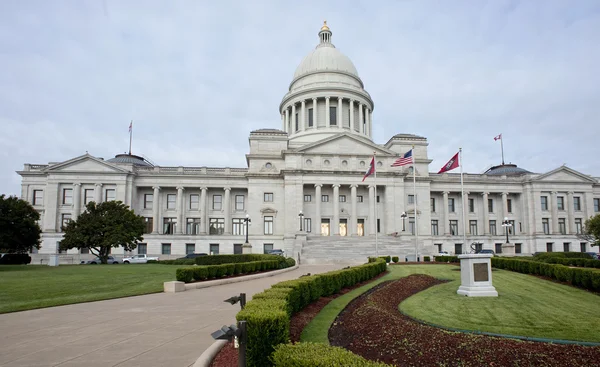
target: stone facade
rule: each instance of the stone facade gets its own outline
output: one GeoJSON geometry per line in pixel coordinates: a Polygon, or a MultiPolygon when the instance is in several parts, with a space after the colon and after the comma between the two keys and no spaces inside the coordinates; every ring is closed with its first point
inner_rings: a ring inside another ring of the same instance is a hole
{"type": "Polygon", "coordinates": [[[464,174],[464,203],[461,199],[460,173],[430,174],[427,138],[406,134],[394,135],[385,145],[372,142],[374,104],[351,61],[333,46],[330,30],[325,24],[319,33],[320,44],[301,63],[279,107],[282,129],[259,129],[249,134],[248,168],[166,167],[152,165],[144,158],[132,155],[119,155],[107,161],[87,154],[61,163],[25,164],[22,172],[22,198],[31,202],[42,215],[43,243],[40,254],[55,253],[64,221],[77,218],[89,201],[121,200],[147,219],[147,233],[138,251],[165,258],[181,257],[187,252],[239,253],[245,240],[245,217],[250,218],[249,239],[256,254],[270,248],[286,250],[286,255],[319,261],[338,259],[361,259],[374,253],[406,256],[417,253],[424,255],[440,252],[465,253],[476,247],[499,251],[505,240],[504,217],[510,221],[510,242],[514,243],[517,254],[527,254],[539,251],[592,251],[576,235],[585,220],[600,211],[600,180],[564,166],[543,174],[532,173],[512,165],[497,166],[482,174],[464,174]],[[394,160],[413,148],[415,183],[412,166],[392,167],[394,160]],[[362,180],[374,153],[377,174],[362,180]]]}

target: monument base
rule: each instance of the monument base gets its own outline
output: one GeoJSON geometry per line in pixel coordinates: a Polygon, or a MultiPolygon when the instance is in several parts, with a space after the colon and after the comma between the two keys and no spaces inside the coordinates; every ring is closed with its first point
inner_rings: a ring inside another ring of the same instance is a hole
{"type": "Polygon", "coordinates": [[[472,297],[498,297],[498,294],[494,286],[487,287],[475,286],[476,287],[463,286],[461,285],[457,291],[457,294],[472,297]]]}
{"type": "Polygon", "coordinates": [[[250,243],[244,243],[242,246],[242,254],[252,254],[252,247],[250,243]]]}
{"type": "Polygon", "coordinates": [[[501,256],[506,257],[514,257],[515,255],[515,245],[510,243],[505,243],[501,245],[502,251],[502,252],[501,256]]]}
{"type": "Polygon", "coordinates": [[[457,291],[457,294],[472,297],[497,297],[498,294],[495,288],[492,284],[491,254],[467,254],[463,255],[459,255],[461,270],[461,285],[457,291]]]}

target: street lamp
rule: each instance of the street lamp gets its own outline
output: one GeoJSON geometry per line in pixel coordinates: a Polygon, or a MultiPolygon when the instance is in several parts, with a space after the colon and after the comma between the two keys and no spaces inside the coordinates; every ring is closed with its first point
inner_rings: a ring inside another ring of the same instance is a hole
{"type": "Polygon", "coordinates": [[[246,302],[246,294],[244,293],[240,293],[240,295],[231,297],[223,301],[229,303],[232,305],[233,305],[239,302],[242,310],[245,308],[246,302]]]}
{"type": "Polygon", "coordinates": [[[233,339],[236,348],[239,348],[238,353],[238,367],[246,367],[246,356],[247,334],[247,325],[245,320],[240,320],[242,321],[238,321],[237,325],[233,324],[229,326],[225,325],[220,329],[210,334],[216,340],[225,340],[230,341],[233,339]]]}
{"type": "Polygon", "coordinates": [[[509,241],[509,228],[511,225],[507,217],[505,217],[502,223],[502,226],[505,227],[506,238],[506,242],[508,245],[509,241]]]}
{"type": "Polygon", "coordinates": [[[299,212],[300,224],[300,231],[303,231],[303,221],[304,215],[302,211],[299,212]]]}
{"type": "Polygon", "coordinates": [[[249,214],[246,214],[246,216],[243,220],[245,224],[245,230],[246,234],[245,243],[249,243],[248,240],[248,226],[251,221],[250,217],[249,219],[249,214]]]}
{"type": "Polygon", "coordinates": [[[403,212],[401,215],[401,216],[403,223],[403,228],[402,230],[404,233],[405,229],[405,221],[408,216],[406,212],[403,212]]]}

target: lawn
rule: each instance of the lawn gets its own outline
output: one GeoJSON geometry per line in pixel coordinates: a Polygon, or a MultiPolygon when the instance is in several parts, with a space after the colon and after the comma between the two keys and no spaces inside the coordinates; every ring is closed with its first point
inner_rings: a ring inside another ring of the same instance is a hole
{"type": "Polygon", "coordinates": [[[24,265],[18,266],[0,266],[0,313],[19,311],[54,306],[109,299],[153,293],[163,292],[163,282],[175,280],[175,270],[182,266],[150,264],[121,265],[62,265],[57,267],[24,265]]]}
{"type": "Polygon", "coordinates": [[[600,296],[580,289],[540,279],[533,276],[502,270],[493,270],[493,283],[500,296],[496,298],[471,298],[457,295],[456,291],[460,284],[460,272],[458,267],[453,265],[403,265],[401,266],[389,266],[389,274],[375,282],[357,289],[334,300],[323,309],[304,330],[301,340],[327,343],[327,331],[339,312],[354,298],[382,281],[396,279],[413,274],[427,274],[439,279],[451,280],[450,282],[432,287],[409,298],[399,305],[400,310],[410,316],[434,324],[452,328],[531,337],[600,342],[600,319],[597,315],[600,296]]]}

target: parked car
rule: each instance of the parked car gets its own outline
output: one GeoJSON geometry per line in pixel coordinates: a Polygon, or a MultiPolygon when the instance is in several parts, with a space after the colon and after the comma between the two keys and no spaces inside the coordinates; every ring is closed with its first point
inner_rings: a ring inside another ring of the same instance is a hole
{"type": "Polygon", "coordinates": [[[150,260],[160,261],[158,257],[150,257],[145,254],[139,254],[134,256],[126,257],[122,260],[124,264],[145,263],[146,263],[150,260]]]}
{"type": "Polygon", "coordinates": [[[438,256],[452,256],[446,251],[442,251],[433,255],[434,258],[438,256]]]}
{"type": "Polygon", "coordinates": [[[197,257],[204,256],[208,256],[208,254],[206,253],[190,253],[185,255],[187,256],[176,259],[178,260],[193,259],[197,257]]]}
{"type": "Polygon", "coordinates": [[[280,249],[272,249],[274,250],[269,250],[268,249],[267,254],[274,255],[284,256],[284,251],[280,249]]]}
{"type": "MultiPolygon", "coordinates": [[[[102,263],[99,257],[96,257],[93,259],[85,261],[81,261],[81,264],[100,264],[102,263]]],[[[107,264],[119,264],[118,260],[116,259],[112,256],[108,256],[107,260],[107,264]]]]}
{"type": "Polygon", "coordinates": [[[586,254],[590,255],[593,259],[598,260],[599,258],[598,254],[594,252],[586,252],[586,254]]]}
{"type": "Polygon", "coordinates": [[[478,254],[492,254],[490,255],[495,256],[495,252],[493,250],[489,249],[483,249],[479,251],[478,254]]]}

